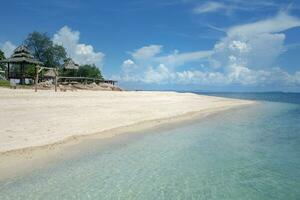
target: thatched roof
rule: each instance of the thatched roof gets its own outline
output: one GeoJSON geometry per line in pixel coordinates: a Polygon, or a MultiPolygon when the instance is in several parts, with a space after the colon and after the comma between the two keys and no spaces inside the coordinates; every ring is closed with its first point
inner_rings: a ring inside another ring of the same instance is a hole
{"type": "Polygon", "coordinates": [[[55,77],[56,75],[54,71],[55,70],[49,70],[43,75],[46,77],[55,77]]]}
{"type": "Polygon", "coordinates": [[[79,69],[79,65],[74,62],[71,58],[67,58],[69,59],[66,59],[64,63],[63,68],[68,69],[73,69],[78,70],[79,69]]]}
{"type": "Polygon", "coordinates": [[[14,51],[11,57],[7,59],[0,60],[0,63],[21,63],[36,64],[43,65],[43,63],[37,60],[31,55],[29,51],[25,46],[21,45],[22,46],[17,47],[14,51]]]}

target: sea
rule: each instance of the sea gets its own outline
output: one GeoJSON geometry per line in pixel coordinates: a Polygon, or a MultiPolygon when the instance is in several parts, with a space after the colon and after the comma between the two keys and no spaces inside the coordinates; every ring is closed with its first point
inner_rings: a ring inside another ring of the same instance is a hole
{"type": "Polygon", "coordinates": [[[45,168],[39,169],[27,174],[0,182],[0,200],[13,199],[47,199],[125,199],[154,200],[166,199],[229,200],[241,200],[272,199],[293,200],[300,199],[300,93],[290,93],[272,92],[270,93],[200,93],[207,95],[256,100],[257,104],[224,112],[178,126],[148,131],[119,141],[98,149],[94,148],[71,159],[67,159],[45,168]]]}

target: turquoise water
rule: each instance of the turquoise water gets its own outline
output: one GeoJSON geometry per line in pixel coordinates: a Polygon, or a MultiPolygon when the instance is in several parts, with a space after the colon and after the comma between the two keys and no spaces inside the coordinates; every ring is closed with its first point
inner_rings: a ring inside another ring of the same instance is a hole
{"type": "Polygon", "coordinates": [[[232,199],[300,199],[300,103],[283,100],[284,102],[276,102],[264,101],[254,106],[225,112],[202,120],[169,130],[155,131],[147,133],[106,146],[100,150],[94,149],[75,158],[61,162],[48,168],[33,172],[32,174],[0,182],[0,199],[139,199],[232,199]]]}

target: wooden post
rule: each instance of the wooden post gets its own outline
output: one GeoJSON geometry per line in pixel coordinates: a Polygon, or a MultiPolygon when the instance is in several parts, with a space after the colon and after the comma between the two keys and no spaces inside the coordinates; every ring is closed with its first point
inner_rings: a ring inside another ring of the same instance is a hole
{"type": "Polygon", "coordinates": [[[35,84],[35,92],[37,92],[38,81],[39,77],[39,66],[36,66],[36,71],[35,84]]]}
{"type": "Polygon", "coordinates": [[[21,63],[20,66],[20,73],[21,71],[20,78],[20,85],[24,85],[24,63],[21,63]]]}
{"type": "Polygon", "coordinates": [[[55,74],[55,92],[57,92],[57,88],[58,78],[58,73],[57,69],[54,70],[55,74]]]}
{"type": "Polygon", "coordinates": [[[11,81],[10,80],[10,63],[7,63],[7,68],[8,66],[7,71],[7,80],[11,81]]]}

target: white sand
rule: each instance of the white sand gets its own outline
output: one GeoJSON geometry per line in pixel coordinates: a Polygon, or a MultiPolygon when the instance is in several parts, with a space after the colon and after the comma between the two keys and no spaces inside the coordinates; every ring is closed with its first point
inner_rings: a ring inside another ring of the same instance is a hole
{"type": "Polygon", "coordinates": [[[213,111],[222,110],[238,106],[253,103],[249,101],[237,100],[199,95],[188,93],[162,92],[116,92],[104,91],[100,92],[90,91],[65,92],[41,91],[35,93],[31,90],[13,90],[0,88],[0,152],[4,152],[26,148],[40,146],[55,143],[69,138],[73,136],[94,134],[116,128],[144,122],[164,119],[178,117],[196,112],[203,114],[213,111]]]}

